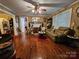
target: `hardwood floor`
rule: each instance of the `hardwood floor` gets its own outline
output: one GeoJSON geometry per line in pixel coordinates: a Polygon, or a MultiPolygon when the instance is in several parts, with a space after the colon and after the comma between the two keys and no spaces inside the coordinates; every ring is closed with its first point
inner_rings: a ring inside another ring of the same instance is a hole
{"type": "Polygon", "coordinates": [[[41,39],[36,35],[37,36],[31,35],[27,35],[23,34],[17,37],[14,37],[14,44],[16,51],[16,57],[22,59],[79,59],[78,57],[79,55],[79,50],[78,49],[74,49],[69,47],[67,47],[63,45],[57,44],[50,40],[51,39],[47,37],[46,39],[41,39]]]}

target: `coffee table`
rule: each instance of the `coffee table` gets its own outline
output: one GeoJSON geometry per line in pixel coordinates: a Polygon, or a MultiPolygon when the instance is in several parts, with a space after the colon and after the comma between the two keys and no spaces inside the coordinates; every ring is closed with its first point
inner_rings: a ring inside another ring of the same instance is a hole
{"type": "Polygon", "coordinates": [[[46,32],[40,31],[39,32],[39,38],[42,39],[46,39],[46,32]]]}

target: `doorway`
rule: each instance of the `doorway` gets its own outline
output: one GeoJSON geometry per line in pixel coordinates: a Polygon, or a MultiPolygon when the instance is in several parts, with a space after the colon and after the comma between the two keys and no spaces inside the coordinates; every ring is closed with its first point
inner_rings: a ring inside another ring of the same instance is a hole
{"type": "Polygon", "coordinates": [[[0,12],[0,30],[1,34],[8,34],[9,33],[14,34],[13,21],[12,16],[8,14],[1,11],[0,12]]]}

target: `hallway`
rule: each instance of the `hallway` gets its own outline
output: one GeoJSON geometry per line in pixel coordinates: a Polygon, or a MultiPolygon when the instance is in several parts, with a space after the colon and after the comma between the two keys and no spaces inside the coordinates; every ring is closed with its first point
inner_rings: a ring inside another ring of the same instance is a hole
{"type": "Polygon", "coordinates": [[[26,59],[78,59],[79,54],[79,50],[78,49],[74,49],[67,47],[63,45],[57,44],[50,40],[51,39],[47,37],[46,39],[41,39],[37,36],[31,35],[27,35],[23,34],[17,37],[14,37],[14,43],[16,50],[16,54],[17,58],[26,59]]]}

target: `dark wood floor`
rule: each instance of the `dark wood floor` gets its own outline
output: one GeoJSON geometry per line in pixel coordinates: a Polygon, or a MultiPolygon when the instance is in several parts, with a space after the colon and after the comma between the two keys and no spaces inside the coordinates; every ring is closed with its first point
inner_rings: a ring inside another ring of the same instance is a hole
{"type": "Polygon", "coordinates": [[[23,34],[17,37],[14,37],[14,43],[16,50],[16,54],[17,58],[26,59],[79,59],[78,57],[79,55],[79,50],[78,49],[74,49],[69,47],[67,47],[63,45],[57,44],[50,40],[51,39],[47,37],[47,39],[43,40],[45,39],[41,39],[36,35],[37,36],[29,35],[25,35],[23,34]]]}

